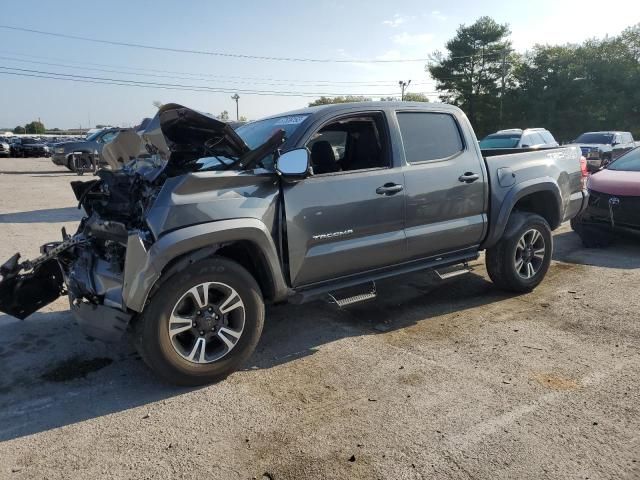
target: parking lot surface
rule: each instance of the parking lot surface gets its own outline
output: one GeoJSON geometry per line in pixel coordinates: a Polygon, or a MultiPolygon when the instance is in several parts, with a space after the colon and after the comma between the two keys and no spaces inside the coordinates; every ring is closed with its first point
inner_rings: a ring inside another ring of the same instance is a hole
{"type": "MultiPolygon", "coordinates": [[[[441,282],[424,273],[378,284],[378,300],[343,310],[321,302],[298,306],[285,305],[268,308],[263,338],[246,368],[218,384],[196,389],[173,388],[155,379],[126,341],[113,346],[85,339],[74,324],[64,297],[22,322],[0,313],[0,478],[84,479],[88,478],[327,479],[452,479],[640,478],[640,295],[640,242],[625,238],[606,250],[585,250],[566,224],[554,233],[555,257],[546,280],[530,295],[505,294],[492,287],[480,258],[472,273],[441,282]]],[[[17,251],[33,258],[42,243],[59,239],[62,225],[72,232],[81,216],[68,183],[79,178],[45,159],[0,159],[0,263],[17,251]]]]}

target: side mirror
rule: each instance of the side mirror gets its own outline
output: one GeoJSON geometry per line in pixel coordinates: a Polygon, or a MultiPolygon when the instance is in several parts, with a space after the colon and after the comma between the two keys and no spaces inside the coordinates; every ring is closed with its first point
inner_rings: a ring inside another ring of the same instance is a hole
{"type": "Polygon", "coordinates": [[[299,148],[301,149],[292,150],[280,155],[276,163],[276,169],[282,176],[289,177],[296,177],[303,178],[307,176],[310,168],[310,156],[309,151],[305,148],[299,148]]]}
{"type": "Polygon", "coordinates": [[[611,143],[612,147],[615,146],[619,145],[619,142],[615,141],[614,141],[611,143]]]}

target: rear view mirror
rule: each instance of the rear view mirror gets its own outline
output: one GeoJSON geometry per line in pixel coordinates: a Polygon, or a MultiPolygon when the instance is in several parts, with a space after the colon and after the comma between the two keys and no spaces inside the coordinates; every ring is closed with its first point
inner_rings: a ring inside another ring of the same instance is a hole
{"type": "Polygon", "coordinates": [[[305,177],[309,171],[310,157],[309,151],[305,148],[298,149],[289,151],[283,154],[277,159],[276,168],[279,173],[284,176],[297,177],[305,177]]]}

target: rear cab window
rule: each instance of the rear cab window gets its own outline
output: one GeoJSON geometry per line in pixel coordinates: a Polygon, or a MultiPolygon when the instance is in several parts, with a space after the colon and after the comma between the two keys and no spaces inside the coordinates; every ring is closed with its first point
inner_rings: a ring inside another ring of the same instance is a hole
{"type": "Polygon", "coordinates": [[[396,113],[407,163],[412,164],[445,159],[453,156],[464,150],[464,145],[457,122],[451,114],[435,112],[401,112],[396,113]]]}

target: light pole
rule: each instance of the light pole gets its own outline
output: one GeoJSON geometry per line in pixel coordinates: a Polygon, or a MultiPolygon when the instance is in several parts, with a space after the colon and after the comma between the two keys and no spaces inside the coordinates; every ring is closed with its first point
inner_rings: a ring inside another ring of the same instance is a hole
{"type": "Polygon", "coordinates": [[[405,89],[408,88],[408,87],[411,82],[411,80],[406,81],[400,80],[399,83],[399,85],[401,89],[401,101],[405,101],[404,100],[405,89]]]}
{"type": "Polygon", "coordinates": [[[239,121],[239,108],[238,101],[240,97],[236,92],[231,98],[236,101],[236,120],[239,121]]]}

